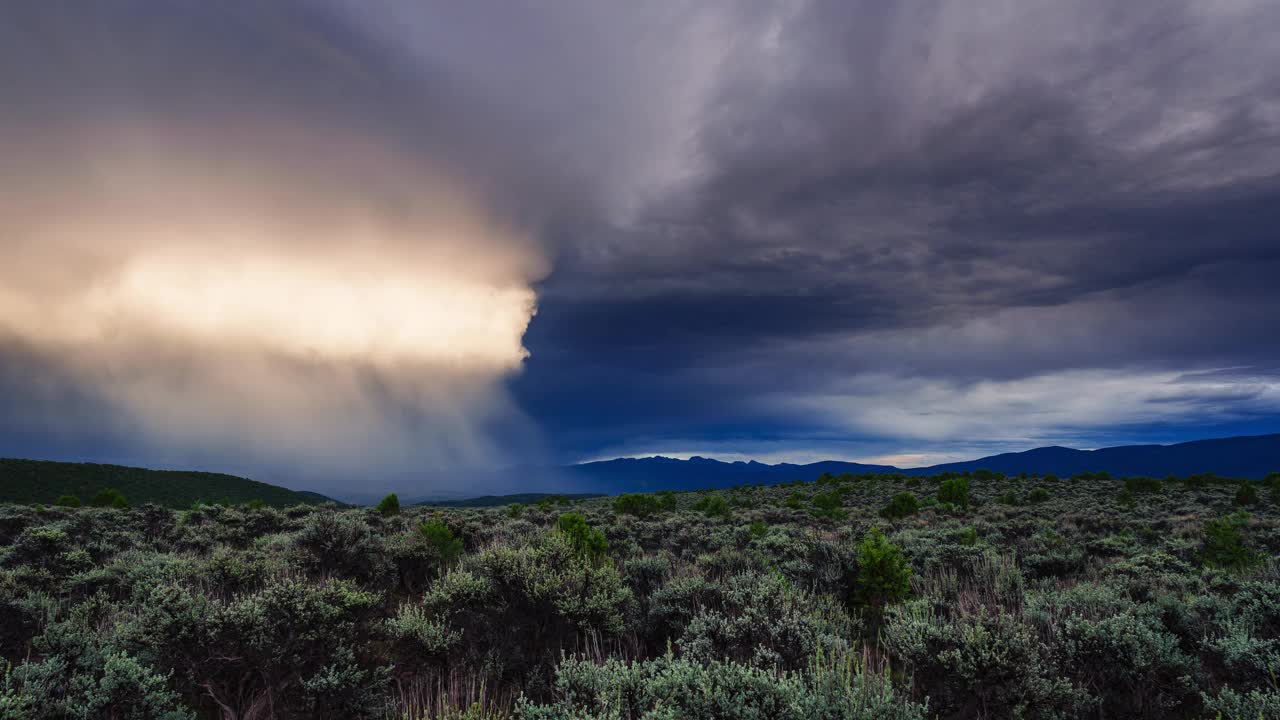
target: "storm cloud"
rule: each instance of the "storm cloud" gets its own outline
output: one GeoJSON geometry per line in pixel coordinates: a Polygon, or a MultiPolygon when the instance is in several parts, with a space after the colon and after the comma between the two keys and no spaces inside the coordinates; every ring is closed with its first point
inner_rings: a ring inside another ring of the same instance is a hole
{"type": "Polygon", "coordinates": [[[360,473],[387,487],[439,488],[461,467],[663,452],[741,457],[935,460],[1051,442],[1088,446],[1280,429],[1280,291],[1280,45],[1280,9],[1272,2],[694,2],[613,3],[110,0],[94,4],[16,1],[0,12],[0,244],[0,384],[4,454],[192,465],[338,489],[360,473]]]}

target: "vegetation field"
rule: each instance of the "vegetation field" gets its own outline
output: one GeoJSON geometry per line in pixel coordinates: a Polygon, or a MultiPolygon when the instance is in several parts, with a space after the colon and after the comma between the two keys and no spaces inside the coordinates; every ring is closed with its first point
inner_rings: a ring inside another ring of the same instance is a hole
{"type": "Polygon", "coordinates": [[[438,718],[554,720],[1049,718],[1280,718],[1280,475],[1249,484],[1202,476],[1181,479],[1009,477],[979,472],[923,479],[889,475],[824,477],[816,482],[679,494],[632,495],[486,508],[296,506],[288,508],[200,505],[188,509],[0,506],[0,718],[438,718]]]}

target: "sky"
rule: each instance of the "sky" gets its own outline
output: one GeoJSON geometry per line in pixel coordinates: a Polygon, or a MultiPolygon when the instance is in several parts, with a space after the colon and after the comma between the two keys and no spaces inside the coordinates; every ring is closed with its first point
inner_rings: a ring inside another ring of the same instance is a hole
{"type": "Polygon", "coordinates": [[[220,470],[322,491],[464,491],[481,469],[656,454],[784,461],[844,459],[917,466],[1051,444],[1085,448],[1280,431],[1280,4],[1266,0],[972,0],[655,0],[646,3],[390,0],[8,0],[0,17],[0,455],[220,470]]]}

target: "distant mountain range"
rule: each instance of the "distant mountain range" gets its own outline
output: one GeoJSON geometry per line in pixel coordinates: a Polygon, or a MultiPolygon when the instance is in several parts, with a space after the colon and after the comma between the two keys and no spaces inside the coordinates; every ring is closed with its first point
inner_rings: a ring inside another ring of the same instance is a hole
{"type": "MultiPolygon", "coordinates": [[[[812,480],[823,474],[902,473],[914,476],[985,469],[1008,474],[1054,474],[1065,477],[1081,472],[1105,471],[1117,477],[1179,475],[1211,473],[1229,477],[1259,479],[1280,469],[1280,434],[1193,441],[1170,445],[1140,445],[1081,450],[1055,446],[989,456],[975,460],[904,469],[893,466],[827,460],[808,464],[744,462],[725,462],[696,456],[686,460],[663,457],[625,458],[565,466],[511,468],[488,480],[491,487],[512,487],[514,477],[525,494],[438,498],[403,498],[401,502],[449,506],[490,506],[514,503],[535,503],[550,494],[562,493],[571,497],[666,490],[695,490],[727,487],[737,484],[774,484],[797,480],[812,480]]],[[[320,494],[292,490],[231,475],[202,472],[152,470],[111,465],[0,459],[0,503],[51,503],[61,495],[75,495],[87,503],[97,491],[110,487],[122,492],[133,505],[152,502],[172,507],[187,507],[194,501],[242,503],[257,499],[276,507],[331,500],[320,494]]],[[[473,487],[482,487],[479,477],[473,487]]]]}
{"type": "Polygon", "coordinates": [[[132,505],[153,503],[173,508],[187,508],[195,502],[243,504],[257,499],[272,507],[323,503],[332,499],[317,493],[293,490],[236,476],[218,473],[146,469],[126,466],[0,458],[0,502],[27,504],[36,503],[51,504],[64,495],[74,496],[87,505],[99,491],[109,488],[120,491],[132,505]]]}
{"type": "Polygon", "coordinates": [[[1081,450],[1055,446],[989,456],[975,460],[904,469],[893,466],[837,461],[824,461],[806,464],[743,462],[725,462],[696,456],[686,460],[663,457],[625,458],[567,466],[555,469],[572,491],[607,493],[705,489],[743,484],[772,484],[796,480],[812,480],[822,474],[901,472],[912,476],[985,469],[1009,474],[1028,473],[1067,476],[1082,472],[1105,471],[1117,477],[1141,475],[1154,477],[1209,473],[1230,477],[1259,479],[1271,472],[1280,471],[1280,434],[1193,441],[1171,445],[1140,445],[1081,450]]]}

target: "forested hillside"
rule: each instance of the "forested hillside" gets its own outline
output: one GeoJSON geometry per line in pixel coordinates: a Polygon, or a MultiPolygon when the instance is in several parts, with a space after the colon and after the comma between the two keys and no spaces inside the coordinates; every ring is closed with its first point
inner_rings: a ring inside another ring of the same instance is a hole
{"type": "Polygon", "coordinates": [[[273,507],[326,502],[328,498],[314,493],[300,492],[240,477],[218,473],[158,470],[112,465],[0,458],[0,502],[53,504],[60,501],[90,504],[97,498],[107,505],[120,496],[129,504],[152,503],[171,508],[185,508],[198,501],[237,504],[260,502],[273,507]]]}

